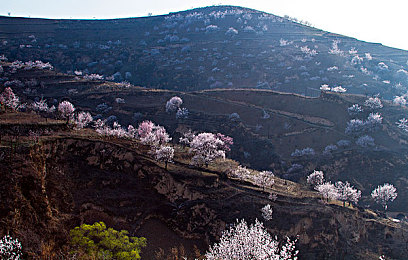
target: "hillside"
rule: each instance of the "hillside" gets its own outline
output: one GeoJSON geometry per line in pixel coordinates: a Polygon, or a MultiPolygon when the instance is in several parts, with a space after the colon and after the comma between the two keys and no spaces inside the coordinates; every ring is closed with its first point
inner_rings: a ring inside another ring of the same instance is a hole
{"type": "MultiPolygon", "coordinates": [[[[264,191],[251,183],[225,177],[225,170],[236,162],[226,162],[214,166],[215,170],[187,166],[182,159],[185,152],[182,147],[177,148],[175,160],[167,169],[147,155],[148,147],[134,141],[112,138],[103,138],[88,130],[74,131],[64,128],[50,130],[48,124],[37,125],[46,133],[34,138],[20,134],[16,139],[2,133],[1,160],[0,169],[2,174],[0,194],[2,201],[0,230],[2,234],[7,232],[20,239],[25,253],[30,258],[62,257],[66,253],[68,231],[79,224],[103,221],[109,226],[128,230],[134,235],[145,236],[148,240],[148,247],[142,251],[144,259],[153,259],[160,247],[168,254],[172,248],[184,245],[185,255],[192,256],[200,250],[202,255],[210,244],[216,240],[227,225],[242,217],[252,222],[255,218],[262,219],[260,209],[266,202],[274,206],[273,219],[265,223],[266,227],[281,240],[286,236],[295,237],[299,235],[297,246],[300,251],[299,257],[303,259],[375,259],[382,253],[393,259],[403,259],[407,252],[404,245],[408,230],[404,222],[397,223],[380,217],[370,211],[322,203],[319,195],[295,183],[277,178],[272,188],[264,191]],[[276,199],[267,198],[270,193],[276,194],[276,199]]],[[[26,127],[32,116],[22,113],[12,115],[0,114],[1,122],[26,127]]],[[[51,127],[58,121],[47,120],[51,127]]]]}
{"type": "Polygon", "coordinates": [[[406,94],[408,85],[408,52],[358,40],[303,25],[284,18],[250,9],[231,6],[212,6],[159,16],[136,18],[105,20],[59,20],[0,17],[0,54],[4,54],[11,60],[41,60],[52,63],[58,71],[71,74],[77,71],[85,74],[98,73],[106,78],[119,82],[126,80],[133,84],[149,88],[182,91],[193,91],[218,88],[242,88],[267,89],[316,97],[322,84],[327,84],[331,87],[342,86],[350,93],[359,94],[380,94],[382,98],[391,99],[397,95],[406,94]]]}
{"type": "MultiPolygon", "coordinates": [[[[16,80],[22,82],[35,81],[37,85],[30,88],[14,87],[17,94],[27,102],[44,97],[51,105],[64,99],[69,99],[82,110],[91,112],[95,119],[99,118],[113,122],[115,119],[122,125],[132,124],[136,126],[143,120],[150,120],[166,127],[176,143],[183,132],[189,129],[198,132],[220,132],[234,137],[234,144],[228,156],[242,164],[258,170],[271,170],[278,176],[298,182],[304,183],[306,176],[316,169],[322,169],[330,181],[347,180],[363,192],[362,206],[380,208],[369,199],[371,191],[381,183],[392,182],[398,188],[398,197],[389,208],[395,215],[408,212],[407,199],[407,167],[406,163],[408,134],[397,127],[396,122],[406,116],[407,108],[387,102],[378,111],[383,117],[381,126],[375,130],[350,135],[345,133],[348,121],[353,118],[347,112],[348,107],[357,102],[367,110],[357,117],[365,120],[371,111],[363,106],[367,97],[355,95],[322,92],[321,97],[311,98],[266,90],[245,89],[231,90],[217,90],[193,92],[178,92],[163,90],[152,90],[130,85],[86,79],[46,70],[29,70],[21,69],[9,76],[9,82],[16,80]],[[183,99],[183,106],[189,110],[188,118],[177,119],[175,115],[165,112],[165,102],[177,94],[183,99]],[[362,147],[356,144],[358,137],[367,134],[374,138],[374,146],[362,147]],[[291,156],[296,149],[301,150],[308,147],[314,149],[314,156],[291,156]],[[331,145],[335,145],[335,150],[325,151],[331,145]],[[230,117],[233,113],[237,113],[239,118],[230,117]],[[116,102],[117,98],[124,99],[120,103],[116,102]],[[338,145],[345,140],[346,145],[338,145]]],[[[2,62],[6,74],[10,64],[2,62]]]]}
{"type": "Polygon", "coordinates": [[[11,234],[22,242],[25,257],[29,259],[64,259],[72,248],[68,242],[70,229],[84,223],[105,222],[109,227],[128,230],[132,236],[145,236],[149,244],[142,251],[142,259],[180,259],[185,255],[190,259],[200,258],[212,243],[219,241],[222,232],[238,219],[262,220],[269,232],[283,242],[287,238],[298,239],[299,259],[377,259],[382,254],[388,259],[405,259],[407,254],[408,184],[408,52],[327,32],[270,14],[235,6],[213,6],[160,16],[106,20],[59,20],[0,17],[0,176],[0,236],[11,234]],[[348,182],[362,195],[347,205],[336,199],[325,199],[305,180],[315,170],[322,171],[326,182],[348,182]],[[194,161],[193,139],[201,133],[216,139],[214,160],[194,161]],[[385,183],[393,183],[399,196],[385,208],[375,202],[371,196],[373,189],[385,183]],[[262,188],[256,178],[263,172],[273,173],[273,185],[262,188]],[[163,163],[157,152],[164,147],[174,152],[174,159],[163,163]],[[268,203],[273,207],[273,219],[264,218],[259,210],[268,203]],[[145,131],[160,131],[159,136],[144,136],[145,131]],[[240,166],[248,167],[248,172],[241,175],[236,173],[240,166]],[[172,97],[179,103],[170,108],[172,97]],[[91,122],[81,126],[81,120],[91,122]]]}

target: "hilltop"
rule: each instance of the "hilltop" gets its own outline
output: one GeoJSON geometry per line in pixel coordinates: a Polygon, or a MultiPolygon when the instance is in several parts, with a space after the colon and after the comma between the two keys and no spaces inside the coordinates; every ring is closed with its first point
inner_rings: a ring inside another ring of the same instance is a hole
{"type": "Polygon", "coordinates": [[[361,94],[379,94],[384,98],[389,99],[407,93],[408,79],[408,52],[324,31],[298,23],[292,20],[250,9],[232,6],[214,6],[157,16],[137,18],[102,20],[61,20],[0,17],[0,53],[4,54],[12,60],[18,59],[23,61],[40,59],[52,63],[58,71],[68,73],[81,72],[85,74],[96,73],[118,82],[126,80],[133,84],[149,88],[188,91],[219,88],[233,89],[240,88],[266,89],[317,97],[321,84],[327,84],[331,87],[342,86],[350,93],[361,94]]]}

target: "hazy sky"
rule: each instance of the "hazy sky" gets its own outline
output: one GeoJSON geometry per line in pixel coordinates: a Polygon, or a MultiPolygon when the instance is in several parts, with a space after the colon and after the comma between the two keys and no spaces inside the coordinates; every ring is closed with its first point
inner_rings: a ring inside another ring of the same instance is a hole
{"type": "Polygon", "coordinates": [[[82,18],[93,19],[116,18],[145,16],[149,13],[155,15],[218,4],[243,6],[251,8],[281,16],[286,15],[308,21],[320,29],[353,37],[363,41],[379,42],[385,45],[408,50],[408,0],[340,0],[334,1],[328,0],[233,0],[136,0],[5,0],[0,0],[0,15],[6,15],[10,12],[12,16],[55,18],[82,18]]]}

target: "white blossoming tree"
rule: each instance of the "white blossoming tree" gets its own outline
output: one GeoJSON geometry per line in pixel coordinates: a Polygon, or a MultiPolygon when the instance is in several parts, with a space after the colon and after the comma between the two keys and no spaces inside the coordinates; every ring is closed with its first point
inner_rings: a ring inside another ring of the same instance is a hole
{"type": "Polygon", "coordinates": [[[227,230],[223,232],[220,242],[211,246],[205,256],[207,260],[233,259],[240,260],[259,260],[263,259],[282,260],[297,259],[298,250],[295,247],[296,240],[292,241],[288,238],[286,243],[280,247],[278,242],[271,236],[263,226],[263,224],[257,220],[255,220],[255,224],[248,225],[245,220],[241,220],[227,230]]]}
{"type": "Polygon", "coordinates": [[[59,103],[58,107],[58,111],[63,119],[66,119],[68,124],[69,121],[72,117],[75,110],[75,108],[73,104],[68,101],[64,101],[60,103],[59,103]]]}
{"type": "Polygon", "coordinates": [[[363,108],[357,104],[353,104],[352,106],[348,108],[348,113],[352,116],[354,116],[362,112],[363,112],[363,108]]]}
{"type": "Polygon", "coordinates": [[[144,122],[140,123],[137,129],[138,136],[143,144],[152,146],[155,149],[167,143],[172,139],[169,135],[166,130],[163,126],[156,125],[150,121],[142,121],[144,122]]]}
{"type": "Polygon", "coordinates": [[[79,129],[81,129],[87,126],[87,125],[93,121],[93,119],[90,113],[88,112],[80,112],[76,115],[75,120],[76,128],[79,129]]]}
{"type": "Polygon", "coordinates": [[[351,186],[349,182],[346,182],[344,183],[340,181],[337,181],[335,185],[337,189],[339,195],[338,198],[339,200],[343,201],[343,206],[345,206],[345,202],[348,202],[350,206],[350,202],[357,203],[361,196],[361,191],[358,190],[351,186]]]}
{"type": "Polygon", "coordinates": [[[263,190],[265,190],[265,188],[271,188],[274,183],[274,176],[273,172],[269,171],[262,171],[252,177],[256,185],[262,187],[263,190]]]}
{"type": "Polygon", "coordinates": [[[314,188],[314,186],[323,184],[324,180],[324,176],[323,171],[318,171],[314,170],[307,178],[307,182],[310,186],[311,184],[314,188]]]}
{"type": "Polygon", "coordinates": [[[161,146],[160,148],[156,149],[155,153],[155,157],[157,161],[161,161],[165,162],[165,169],[167,169],[167,166],[170,161],[171,163],[174,156],[174,148],[170,146],[161,146]]]}
{"type": "Polygon", "coordinates": [[[208,164],[219,158],[225,158],[225,154],[226,150],[225,146],[225,142],[212,133],[201,133],[193,137],[192,141],[189,143],[190,147],[190,152],[193,153],[192,164],[195,165],[204,165],[208,166],[208,164]]]}
{"type": "Polygon", "coordinates": [[[332,182],[327,182],[320,185],[318,185],[314,188],[323,196],[323,198],[327,200],[327,203],[329,200],[333,200],[338,199],[339,195],[338,191],[334,184],[330,183],[332,182]]]}
{"type": "Polygon", "coordinates": [[[36,101],[31,104],[31,109],[39,113],[51,113],[55,112],[56,109],[55,106],[53,106],[49,107],[45,99],[42,98],[38,101],[36,101]]]}
{"type": "Polygon", "coordinates": [[[378,97],[371,97],[365,101],[364,104],[367,107],[371,109],[379,109],[383,107],[383,105],[381,101],[378,97]]]}
{"type": "Polygon", "coordinates": [[[387,210],[388,205],[387,205],[389,201],[394,201],[397,196],[397,192],[395,187],[392,184],[386,183],[381,186],[378,186],[377,188],[372,191],[371,196],[376,203],[381,204],[384,208],[384,210],[387,210]]]}
{"type": "Polygon", "coordinates": [[[396,123],[398,128],[402,129],[403,131],[408,132],[408,119],[404,118],[401,119],[397,122],[396,123]]]}
{"type": "Polygon", "coordinates": [[[249,178],[250,174],[250,172],[246,167],[239,165],[238,167],[231,171],[231,176],[237,178],[241,180],[245,180],[245,179],[249,178]]]}
{"type": "Polygon", "coordinates": [[[6,107],[7,108],[12,110],[13,111],[17,110],[20,104],[20,102],[19,98],[13,91],[10,87],[6,87],[0,96],[0,103],[6,107]]]}

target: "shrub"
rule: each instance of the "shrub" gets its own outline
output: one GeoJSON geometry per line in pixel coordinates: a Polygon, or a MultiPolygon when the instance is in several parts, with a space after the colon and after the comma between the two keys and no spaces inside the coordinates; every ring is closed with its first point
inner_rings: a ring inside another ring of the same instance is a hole
{"type": "Polygon", "coordinates": [[[187,108],[179,108],[176,113],[176,118],[179,119],[184,119],[188,118],[189,112],[187,108]]]}
{"type": "Polygon", "coordinates": [[[375,145],[374,140],[375,139],[370,136],[367,135],[363,136],[362,136],[357,139],[356,144],[363,147],[373,146],[375,145]]]}
{"type": "Polygon", "coordinates": [[[335,145],[333,144],[329,144],[331,145],[326,146],[323,152],[323,155],[331,155],[332,152],[338,149],[339,148],[335,145]]]}
{"type": "Polygon", "coordinates": [[[124,230],[118,231],[111,228],[107,228],[103,222],[97,222],[92,225],[83,224],[80,226],[75,228],[70,231],[71,243],[77,250],[77,252],[84,252],[92,258],[93,257],[104,259],[140,259],[141,248],[146,246],[146,238],[142,237],[129,237],[128,232],[124,230]]]}
{"type": "Polygon", "coordinates": [[[340,147],[345,147],[350,146],[351,142],[348,140],[340,140],[337,142],[337,146],[340,147]]]}
{"type": "Polygon", "coordinates": [[[295,151],[290,155],[293,157],[310,156],[314,156],[315,154],[315,152],[313,148],[308,147],[301,150],[297,149],[295,149],[295,151]]]}

